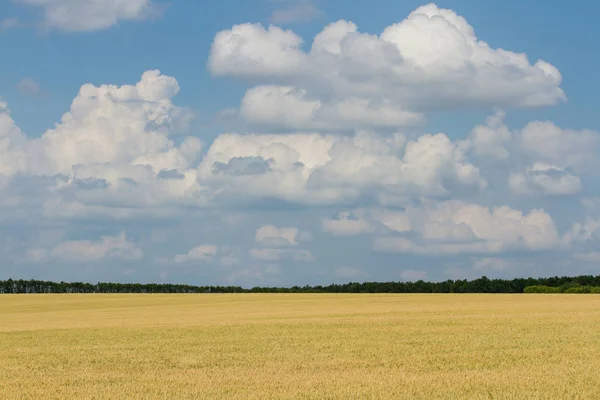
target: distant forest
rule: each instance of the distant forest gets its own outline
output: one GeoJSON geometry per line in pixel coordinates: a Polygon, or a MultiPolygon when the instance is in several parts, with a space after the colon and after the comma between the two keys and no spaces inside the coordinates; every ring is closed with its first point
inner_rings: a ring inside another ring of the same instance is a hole
{"type": "Polygon", "coordinates": [[[135,283],[111,283],[57,282],[34,280],[10,280],[0,281],[0,294],[39,293],[600,293],[600,276],[587,276],[565,277],[501,279],[490,279],[484,276],[473,280],[448,280],[440,282],[426,282],[421,280],[414,282],[352,282],[344,284],[332,284],[324,286],[262,287],[256,287],[249,289],[236,286],[197,286],[177,284],[135,283]]]}

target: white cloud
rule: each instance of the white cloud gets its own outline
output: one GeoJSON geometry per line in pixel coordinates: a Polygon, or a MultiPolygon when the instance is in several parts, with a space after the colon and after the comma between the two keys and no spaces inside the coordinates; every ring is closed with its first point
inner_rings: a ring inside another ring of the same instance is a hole
{"type": "Polygon", "coordinates": [[[211,50],[209,62],[209,67],[214,74],[223,75],[227,74],[244,75],[261,75],[267,73],[271,75],[285,75],[303,61],[303,56],[298,50],[303,40],[290,30],[285,30],[275,26],[270,26],[266,30],[259,24],[237,25],[230,30],[220,32],[216,35],[211,50]]]}
{"type": "Polygon", "coordinates": [[[214,188],[218,196],[239,199],[242,195],[257,198],[275,198],[311,204],[329,204],[356,199],[367,193],[379,199],[404,197],[409,194],[449,195],[450,191],[446,186],[450,185],[482,189],[487,185],[477,168],[467,160],[461,148],[444,134],[424,135],[415,140],[407,141],[403,134],[397,134],[386,137],[367,132],[362,132],[352,137],[312,134],[297,134],[245,135],[225,134],[216,138],[199,167],[199,178],[203,185],[214,188]]]}
{"type": "Polygon", "coordinates": [[[299,244],[296,240],[299,232],[298,228],[292,227],[278,228],[271,225],[265,225],[256,230],[255,241],[266,246],[279,247],[294,246],[299,244]]]}
{"type": "Polygon", "coordinates": [[[134,244],[128,241],[124,232],[114,237],[109,236],[101,237],[100,241],[79,240],[63,242],[54,247],[50,253],[51,256],[65,260],[75,262],[86,262],[99,261],[106,258],[111,258],[129,260],[136,260],[141,259],[144,255],[143,251],[134,244]]]}
{"type": "Polygon", "coordinates": [[[200,245],[193,248],[186,254],[180,254],[175,256],[174,261],[177,263],[184,263],[190,261],[212,261],[217,255],[219,251],[218,246],[214,245],[200,245]]]}
{"type": "Polygon", "coordinates": [[[579,131],[561,128],[549,121],[536,121],[528,123],[520,132],[520,144],[524,150],[539,161],[571,168],[576,172],[592,172],[597,174],[600,166],[597,155],[600,145],[600,133],[589,130],[583,130],[579,131]]]}
{"type": "Polygon", "coordinates": [[[532,166],[527,168],[525,172],[510,173],[509,182],[509,187],[513,193],[520,195],[532,195],[536,194],[553,195],[574,195],[579,193],[582,189],[582,183],[580,178],[568,172],[563,168],[553,165],[542,163],[536,163],[532,166]]]}
{"type": "Polygon", "coordinates": [[[473,29],[464,18],[452,11],[429,4],[415,10],[404,20],[388,27],[378,36],[359,32],[355,24],[342,20],[328,25],[314,39],[309,52],[302,51],[303,39],[291,31],[272,26],[266,28],[259,24],[241,24],[218,33],[213,41],[208,67],[213,74],[247,77],[262,85],[249,90],[242,104],[242,114],[251,122],[297,129],[302,125],[327,129],[349,127],[352,121],[359,126],[397,126],[421,122],[425,111],[463,107],[520,106],[524,107],[553,105],[566,98],[560,87],[562,76],[556,68],[543,60],[531,64],[524,54],[493,48],[476,37],[473,29]]]}
{"type": "Polygon", "coordinates": [[[583,222],[574,222],[570,230],[566,232],[563,236],[563,242],[567,244],[578,243],[585,243],[597,238],[600,231],[600,220],[587,216],[583,222]]]}
{"type": "Polygon", "coordinates": [[[95,165],[100,166],[109,164],[150,165],[156,174],[163,169],[185,169],[194,159],[196,152],[200,150],[200,144],[197,139],[191,138],[178,148],[168,137],[169,133],[177,128],[182,121],[187,118],[186,111],[173,105],[171,99],[180,90],[176,79],[162,75],[157,71],[147,71],[135,86],[126,85],[119,87],[112,85],[104,85],[97,87],[90,84],[82,86],[68,113],[64,114],[60,124],[43,134],[41,138],[32,141],[30,151],[36,155],[30,169],[39,175],[70,174],[75,166],[84,165],[95,165]]]}
{"type": "Polygon", "coordinates": [[[91,1],[71,0],[15,0],[23,4],[42,8],[44,13],[44,27],[57,29],[69,32],[81,32],[101,30],[111,27],[123,21],[139,21],[157,16],[163,11],[164,7],[149,0],[95,0],[91,1]]]}
{"type": "MultiPolygon", "coordinates": [[[[328,25],[308,44],[292,31],[246,23],[216,34],[208,64],[212,74],[242,77],[251,83],[237,108],[226,109],[219,118],[242,118],[240,126],[257,133],[215,132],[216,139],[206,146],[196,137],[182,135],[194,114],[174,103],[180,83],[156,70],[146,71],[137,83],[125,85],[83,85],[65,114],[52,129],[27,136],[16,126],[5,103],[0,103],[0,225],[18,228],[14,238],[0,237],[0,252],[9,247],[23,264],[65,264],[61,260],[110,262],[110,258],[137,260],[147,268],[183,263],[210,264],[219,268],[202,269],[203,278],[214,274],[237,283],[277,283],[284,270],[281,265],[307,263],[289,276],[364,279],[372,272],[353,263],[388,263],[393,255],[370,254],[369,247],[380,252],[410,253],[410,269],[389,271],[406,280],[437,279],[436,271],[423,267],[422,255],[449,256],[473,275],[522,268],[515,256],[529,251],[533,259],[555,256],[554,249],[574,252],[556,258],[594,262],[598,257],[593,247],[600,237],[596,198],[581,199],[584,210],[573,210],[582,220],[560,235],[550,214],[559,217],[559,226],[570,223],[561,203],[577,201],[513,195],[579,195],[585,183],[586,195],[595,197],[593,179],[598,170],[599,133],[591,130],[569,130],[548,122],[533,121],[521,129],[510,129],[500,108],[552,105],[564,99],[559,71],[543,61],[529,61],[524,54],[491,48],[476,37],[473,28],[455,12],[428,5],[416,9],[408,18],[376,35],[361,33],[355,24],[344,20],[328,25]],[[437,110],[494,108],[494,114],[461,137],[451,124],[442,132],[417,133],[403,127],[420,123],[437,110]],[[95,240],[76,240],[81,223],[111,223],[110,216],[139,238],[134,244],[123,235],[95,240]],[[69,242],[63,236],[47,239],[23,233],[46,226],[69,232],[69,242]],[[333,240],[322,232],[338,236],[365,235],[359,238],[333,240]],[[180,254],[173,250],[173,239],[185,243],[180,254]],[[320,229],[311,244],[312,234],[299,229],[320,229]]],[[[123,21],[144,19],[156,1],[70,2],[66,0],[20,0],[44,11],[46,27],[71,31],[104,29],[123,21]],[[59,13],[63,5],[72,5],[70,16],[59,13]]],[[[168,279],[188,279],[191,268],[170,268],[168,279]]],[[[22,81],[22,90],[39,92],[35,82],[22,81]]],[[[409,265],[400,258],[392,265],[409,265]]],[[[279,14],[281,21],[295,16],[279,14]]]]}
{"type": "MultiPolygon", "coordinates": [[[[527,214],[504,206],[491,209],[475,204],[469,204],[458,201],[447,201],[445,202],[431,202],[419,208],[408,208],[405,213],[411,221],[412,233],[418,236],[397,236],[377,237],[374,242],[375,251],[398,253],[412,253],[426,255],[457,255],[463,253],[498,253],[510,250],[545,250],[557,247],[561,243],[553,218],[542,210],[532,210],[527,214]]],[[[401,232],[406,232],[404,225],[401,232]]]]}
{"type": "Polygon", "coordinates": [[[474,128],[469,135],[470,143],[474,150],[474,154],[480,157],[491,157],[495,159],[505,160],[509,158],[510,154],[509,150],[506,148],[506,144],[512,139],[512,134],[503,121],[505,114],[503,111],[497,111],[494,115],[487,118],[485,125],[479,125],[474,128]]]}
{"type": "Polygon", "coordinates": [[[257,229],[254,240],[264,248],[254,248],[250,250],[250,255],[253,259],[265,262],[273,262],[285,259],[291,259],[295,261],[313,261],[314,259],[310,251],[302,249],[292,248],[299,245],[298,239],[310,239],[311,235],[307,232],[300,232],[298,228],[294,227],[288,227],[280,228],[270,225],[265,225],[257,229]]]}
{"type": "Polygon", "coordinates": [[[393,128],[398,126],[415,125],[423,122],[423,116],[418,113],[403,110],[386,101],[364,99],[353,97],[326,102],[316,99],[308,98],[306,91],[295,87],[277,86],[260,86],[249,89],[241,101],[240,115],[250,123],[261,126],[291,129],[338,131],[366,128],[393,128]]]}
{"type": "Polygon", "coordinates": [[[5,104],[0,102],[0,175],[9,181],[18,174],[43,178],[47,187],[39,186],[38,191],[46,190],[45,207],[54,216],[96,212],[115,215],[123,214],[118,207],[130,208],[128,212],[140,212],[140,205],[170,207],[180,202],[202,203],[207,200],[194,195],[201,190],[196,180],[202,142],[194,137],[182,138],[177,142],[168,136],[184,129],[190,118],[190,113],[185,109],[174,106],[171,99],[180,90],[175,78],[162,75],[157,71],[146,71],[137,85],[102,85],[98,87],[89,84],[82,86],[69,111],[63,115],[60,123],[37,138],[28,140],[14,123],[5,104]]]}
{"type": "Polygon", "coordinates": [[[25,137],[21,131],[16,125],[10,115],[10,111],[6,103],[0,101],[0,175],[11,175],[24,168],[25,160],[24,161],[23,147],[26,141],[25,137]]]}

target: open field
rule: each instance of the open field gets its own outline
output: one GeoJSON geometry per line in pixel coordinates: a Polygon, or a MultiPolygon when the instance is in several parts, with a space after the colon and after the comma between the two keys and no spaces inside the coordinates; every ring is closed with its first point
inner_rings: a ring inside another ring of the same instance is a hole
{"type": "Polygon", "coordinates": [[[488,399],[600,399],[600,296],[590,295],[279,295],[0,295],[0,399],[131,398],[220,398],[259,399],[275,398],[488,399]]]}

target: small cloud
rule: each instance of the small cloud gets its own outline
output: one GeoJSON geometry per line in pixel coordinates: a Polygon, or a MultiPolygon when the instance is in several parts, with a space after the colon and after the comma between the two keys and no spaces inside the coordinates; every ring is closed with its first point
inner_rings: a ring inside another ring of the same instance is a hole
{"type": "Polygon", "coordinates": [[[0,32],[5,31],[16,28],[20,25],[20,20],[16,17],[9,17],[11,18],[7,18],[0,20],[0,32]]]}
{"type": "Polygon", "coordinates": [[[298,245],[297,238],[299,231],[297,227],[288,227],[280,228],[270,225],[264,225],[257,230],[255,236],[256,243],[257,242],[267,246],[278,247],[294,246],[298,245]]]}
{"type": "Polygon", "coordinates": [[[34,80],[30,78],[25,78],[21,79],[17,86],[18,90],[22,93],[30,95],[36,95],[40,93],[41,91],[40,85],[34,80]]]}
{"type": "Polygon", "coordinates": [[[56,29],[65,32],[89,32],[103,30],[113,27],[121,22],[132,21],[154,20],[162,16],[169,6],[166,2],[157,2],[149,0],[123,1],[84,1],[62,0],[14,0],[18,3],[40,8],[44,16],[41,26],[46,29],[56,29]]]}
{"type": "Polygon", "coordinates": [[[186,254],[179,254],[175,256],[174,261],[177,263],[184,263],[190,261],[204,261],[208,262],[213,260],[217,255],[219,250],[217,245],[200,245],[192,249],[186,254]]]}
{"type": "Polygon", "coordinates": [[[322,11],[318,9],[315,5],[308,1],[304,1],[294,6],[284,9],[275,10],[270,17],[270,22],[277,24],[284,24],[294,22],[309,22],[323,15],[322,11]]]}

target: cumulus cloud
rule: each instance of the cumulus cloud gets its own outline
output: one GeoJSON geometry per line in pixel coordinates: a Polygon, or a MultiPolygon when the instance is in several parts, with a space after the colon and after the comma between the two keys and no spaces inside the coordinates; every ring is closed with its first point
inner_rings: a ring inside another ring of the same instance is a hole
{"type": "MultiPolygon", "coordinates": [[[[82,240],[68,241],[60,243],[49,252],[50,256],[73,262],[89,262],[98,261],[109,258],[128,260],[134,260],[141,259],[144,255],[143,251],[134,244],[128,241],[124,232],[116,236],[106,236],[97,241],[82,240]]],[[[37,254],[35,249],[33,255],[37,254]]],[[[38,249],[38,255],[40,254],[38,249]]]]}
{"type": "MultiPolygon", "coordinates": [[[[26,168],[27,162],[27,157],[25,151],[25,147],[27,140],[25,136],[22,132],[16,125],[10,115],[10,111],[6,103],[0,101],[0,176],[4,175],[6,177],[11,176],[20,171],[26,168]]],[[[0,190],[2,187],[1,180],[0,182],[0,190]]]]}
{"type": "Polygon", "coordinates": [[[583,222],[574,222],[570,230],[565,233],[562,239],[564,243],[569,244],[583,243],[591,241],[597,239],[599,235],[600,231],[600,220],[587,216],[583,222]]]}
{"type": "Polygon", "coordinates": [[[241,194],[256,198],[274,198],[310,204],[337,203],[359,198],[367,192],[378,198],[389,197],[401,197],[409,193],[418,193],[442,196],[450,194],[450,186],[459,186],[481,189],[487,185],[477,168],[467,160],[461,147],[443,134],[425,135],[408,142],[403,134],[397,134],[387,137],[368,132],[363,132],[351,137],[315,134],[275,134],[249,135],[225,134],[216,138],[199,167],[199,178],[204,185],[215,188],[215,195],[238,199],[241,194]],[[251,160],[264,167],[253,169],[256,173],[243,175],[223,173],[224,166],[238,159],[251,160]]]}
{"type": "Polygon", "coordinates": [[[485,125],[478,125],[470,132],[468,145],[473,149],[473,153],[479,157],[490,157],[494,159],[505,160],[510,157],[510,151],[507,147],[513,137],[512,133],[504,123],[505,111],[497,111],[495,114],[487,118],[485,125]]]}
{"type": "Polygon", "coordinates": [[[525,172],[511,173],[509,180],[509,187],[513,193],[520,195],[532,195],[536,194],[553,195],[574,195],[580,192],[582,188],[582,183],[580,178],[570,173],[563,168],[545,163],[536,163],[532,166],[527,168],[525,172]]]}
{"type": "Polygon", "coordinates": [[[249,90],[242,102],[242,115],[251,122],[296,128],[301,124],[325,129],[333,126],[340,129],[353,123],[362,126],[398,126],[420,123],[426,111],[464,107],[518,106],[522,107],[554,105],[566,98],[560,86],[562,76],[554,66],[542,60],[531,63],[525,54],[494,48],[476,37],[474,30],[465,19],[453,11],[429,4],[416,9],[404,20],[387,27],[378,35],[361,33],[353,22],[341,20],[328,25],[315,37],[309,50],[303,51],[304,40],[293,32],[273,25],[265,27],[259,24],[241,24],[220,32],[214,37],[208,66],[213,75],[225,75],[249,78],[262,85],[249,90]]]}
{"type": "Polygon", "coordinates": [[[63,115],[61,122],[35,139],[28,139],[14,124],[6,104],[0,103],[0,172],[6,182],[18,175],[43,178],[46,186],[47,203],[42,206],[52,208],[53,214],[78,212],[89,208],[111,206],[104,211],[115,214],[119,212],[117,206],[138,208],[144,201],[148,205],[172,204],[185,197],[191,198],[198,189],[196,169],[203,143],[196,137],[180,138],[177,142],[169,136],[185,128],[191,117],[187,110],[173,105],[171,99],[180,90],[176,80],[153,70],[145,72],[136,85],[102,85],[97,87],[90,84],[82,86],[69,111],[63,115]],[[61,208],[54,209],[53,204],[61,208]]]}
{"type": "MultiPolygon", "coordinates": [[[[420,207],[410,208],[401,213],[411,220],[411,235],[377,237],[374,242],[375,251],[398,253],[410,253],[426,255],[455,255],[463,253],[498,253],[509,250],[546,250],[556,247],[561,241],[552,217],[542,210],[535,209],[526,214],[521,211],[505,206],[490,209],[484,206],[456,201],[445,201],[426,204],[420,207]]],[[[404,225],[400,233],[407,233],[404,225]]]]}
{"type": "Polygon", "coordinates": [[[162,75],[157,71],[146,71],[135,86],[127,85],[119,87],[112,85],[102,85],[98,87],[88,84],[82,86],[77,96],[73,101],[70,111],[63,115],[60,124],[44,133],[40,139],[33,140],[30,146],[30,152],[35,153],[35,161],[30,164],[30,171],[39,175],[70,174],[76,166],[91,165],[149,165],[155,174],[164,169],[185,169],[194,159],[201,146],[198,139],[190,138],[179,147],[167,136],[187,118],[186,111],[173,105],[171,99],[179,90],[179,85],[174,78],[162,75]]]}
{"type": "Polygon", "coordinates": [[[351,97],[340,100],[325,102],[315,98],[310,98],[306,90],[285,86],[259,86],[248,90],[241,102],[240,113],[248,122],[260,126],[298,130],[316,130],[341,131],[364,128],[391,128],[407,125],[415,125],[424,121],[421,114],[400,109],[387,101],[364,99],[357,97],[351,97]]]}
{"type": "Polygon", "coordinates": [[[280,135],[276,134],[223,134],[217,137],[204,155],[202,142],[194,137],[172,139],[172,134],[179,131],[190,119],[189,111],[173,104],[172,99],[180,89],[175,79],[153,70],[144,73],[136,85],[83,85],[59,124],[34,139],[28,139],[15,124],[5,103],[0,106],[0,173],[0,187],[17,176],[37,177],[38,190],[46,194],[37,198],[44,203],[38,206],[52,216],[73,216],[90,214],[126,217],[154,208],[153,215],[175,212],[180,205],[200,206],[233,202],[260,201],[271,198],[306,204],[333,204],[359,200],[369,195],[377,201],[399,201],[408,195],[448,196],[458,187],[481,189],[487,185],[476,166],[469,162],[461,145],[452,141],[444,134],[429,134],[410,140],[400,133],[383,136],[368,131],[360,132],[352,137],[314,133],[280,135]]]}
{"type": "Polygon", "coordinates": [[[19,3],[30,6],[40,7],[44,14],[44,26],[51,29],[57,29],[68,32],[81,32],[101,30],[111,27],[123,21],[138,21],[154,17],[161,14],[164,9],[164,5],[157,4],[151,0],[96,0],[92,1],[64,0],[15,0],[19,3]]]}
{"type": "Polygon", "coordinates": [[[297,227],[288,227],[278,228],[272,225],[265,225],[257,229],[255,236],[255,241],[264,248],[254,248],[250,250],[250,255],[253,259],[266,262],[273,262],[285,259],[290,259],[296,261],[313,261],[314,259],[310,251],[302,249],[290,248],[299,246],[298,240],[310,238],[310,234],[306,232],[301,233],[297,227]]]}
{"type": "Polygon", "coordinates": [[[571,168],[576,172],[590,172],[597,173],[600,165],[597,160],[597,154],[600,147],[600,133],[590,130],[578,130],[564,129],[548,121],[535,121],[527,124],[520,132],[520,147],[539,161],[571,168]]]}
{"type": "Polygon", "coordinates": [[[300,229],[293,227],[278,228],[271,225],[265,225],[256,230],[255,241],[266,246],[279,247],[294,246],[299,244],[296,240],[300,229]]]}
{"type": "Polygon", "coordinates": [[[193,248],[186,254],[179,254],[175,256],[174,261],[177,263],[184,263],[190,261],[212,261],[217,255],[219,251],[218,246],[214,245],[200,245],[193,248]]]}

